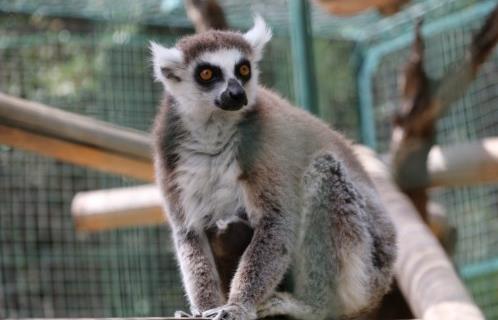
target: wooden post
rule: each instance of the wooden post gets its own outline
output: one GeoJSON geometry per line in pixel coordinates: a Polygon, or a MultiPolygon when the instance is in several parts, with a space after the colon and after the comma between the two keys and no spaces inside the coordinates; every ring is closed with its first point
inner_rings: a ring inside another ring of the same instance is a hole
{"type": "Polygon", "coordinates": [[[451,262],[435,237],[422,220],[411,202],[396,186],[387,167],[379,160],[372,151],[363,147],[357,147],[357,152],[363,165],[372,179],[379,193],[380,199],[394,223],[397,233],[398,255],[395,265],[395,274],[397,282],[414,315],[425,320],[443,320],[447,319],[476,320],[484,320],[484,316],[472,300],[458,276],[451,262]]]}

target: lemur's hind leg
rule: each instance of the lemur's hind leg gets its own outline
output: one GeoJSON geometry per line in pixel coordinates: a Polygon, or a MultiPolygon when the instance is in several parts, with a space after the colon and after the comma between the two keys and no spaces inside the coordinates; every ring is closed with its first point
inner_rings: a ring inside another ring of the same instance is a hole
{"type": "Polygon", "coordinates": [[[319,320],[345,316],[355,316],[376,304],[375,298],[385,293],[386,288],[376,288],[379,270],[374,266],[373,259],[375,253],[373,229],[371,225],[373,220],[366,208],[372,209],[371,205],[366,206],[366,200],[349,176],[345,167],[330,153],[323,153],[315,157],[303,178],[304,198],[304,208],[296,257],[293,267],[295,285],[293,294],[277,294],[260,306],[258,315],[288,315],[294,318],[303,320],[314,319],[319,320]]]}
{"type": "Polygon", "coordinates": [[[314,311],[312,307],[307,305],[301,301],[297,300],[294,296],[288,293],[276,292],[262,304],[258,306],[257,311],[258,319],[276,316],[288,316],[294,319],[314,319],[313,313],[314,311]]]}

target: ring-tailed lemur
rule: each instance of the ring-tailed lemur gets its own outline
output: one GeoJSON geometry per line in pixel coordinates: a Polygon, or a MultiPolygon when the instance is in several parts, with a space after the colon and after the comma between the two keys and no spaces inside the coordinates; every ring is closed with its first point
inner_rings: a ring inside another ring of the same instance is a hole
{"type": "Polygon", "coordinates": [[[163,194],[185,288],[193,313],[217,319],[232,319],[243,320],[276,315],[285,315],[304,320],[357,315],[374,308],[390,287],[395,249],[395,234],[369,178],[355,157],[349,142],[318,119],[293,106],[273,92],[258,85],[258,62],[262,57],[264,45],[271,39],[271,32],[261,18],[256,18],[254,27],[245,34],[223,31],[212,31],[183,38],[173,47],[167,48],[151,43],[155,78],[165,85],[165,100],[155,122],[155,165],[157,180],[163,194]],[[227,249],[230,254],[237,252],[231,259],[233,269],[220,267],[227,249]],[[222,237],[225,230],[231,230],[228,237],[222,237]]]}

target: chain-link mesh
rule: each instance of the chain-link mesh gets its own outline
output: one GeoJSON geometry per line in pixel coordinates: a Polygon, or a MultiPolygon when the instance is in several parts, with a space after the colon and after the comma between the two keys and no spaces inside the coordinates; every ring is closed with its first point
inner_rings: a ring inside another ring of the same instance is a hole
{"type": "MultiPolygon", "coordinates": [[[[166,226],[115,231],[87,235],[76,234],[70,212],[71,200],[76,192],[137,184],[137,182],[66,164],[29,153],[2,146],[0,153],[0,293],[0,317],[60,317],[166,315],[185,305],[166,226]]],[[[112,28],[90,25],[84,21],[68,21],[53,19],[34,21],[32,17],[12,16],[1,22],[14,25],[19,29],[6,30],[7,35],[0,37],[0,91],[137,129],[149,130],[160,95],[160,89],[151,82],[148,50],[144,36],[137,34],[133,26],[122,25],[112,28]]],[[[170,44],[179,34],[165,31],[154,37],[170,44]]]]}
{"type": "MultiPolygon", "coordinates": [[[[71,200],[76,192],[134,185],[140,182],[109,175],[64,163],[5,146],[0,146],[0,317],[67,317],[160,316],[171,315],[176,309],[185,309],[185,301],[167,227],[152,227],[103,232],[94,234],[76,234],[70,212],[71,200]]],[[[152,82],[148,41],[153,40],[169,45],[190,29],[176,29],[132,23],[113,23],[70,17],[43,17],[36,15],[5,13],[0,12],[0,90],[6,93],[121,125],[146,131],[150,129],[162,91],[161,85],[152,82]]],[[[262,82],[273,88],[287,98],[294,100],[289,38],[277,35],[267,49],[262,66],[262,82]]],[[[341,107],[352,94],[352,89],[346,89],[335,96],[328,88],[321,100],[322,107],[329,104],[341,107]]],[[[339,117],[344,127],[354,130],[355,110],[351,109],[339,117]]],[[[333,51],[335,46],[323,40],[322,47],[333,51]]],[[[333,59],[325,63],[332,70],[337,61],[333,59]]],[[[347,66],[342,66],[342,75],[348,72],[347,66]]],[[[348,48],[344,46],[342,55],[347,55],[348,48]]],[[[355,82],[351,74],[347,83],[355,82]]]]}

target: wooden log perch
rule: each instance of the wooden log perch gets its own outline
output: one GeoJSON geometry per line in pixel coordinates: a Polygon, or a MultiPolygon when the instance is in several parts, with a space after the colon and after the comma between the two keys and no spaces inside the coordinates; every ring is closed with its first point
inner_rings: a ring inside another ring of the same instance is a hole
{"type": "Polygon", "coordinates": [[[73,200],[71,209],[77,230],[92,231],[97,231],[127,227],[145,226],[150,225],[164,224],[166,220],[161,208],[161,197],[159,191],[154,184],[134,187],[96,191],[81,192],[76,195],[73,200]]]}
{"type": "Polygon", "coordinates": [[[469,142],[447,147],[434,146],[430,151],[428,157],[427,169],[429,173],[429,186],[433,187],[446,186],[444,187],[455,186],[473,185],[485,183],[498,183],[498,137],[494,137],[475,142],[469,142]]]}
{"type": "Polygon", "coordinates": [[[180,317],[182,318],[174,317],[161,317],[139,318],[130,318],[132,317],[124,318],[120,318],[114,317],[116,318],[19,318],[11,319],[7,318],[6,320],[212,320],[212,318],[190,317],[180,317]]]}
{"type": "MultiPolygon", "coordinates": [[[[109,230],[117,228],[143,226],[162,223],[164,219],[160,209],[161,201],[158,191],[154,185],[147,186],[115,189],[78,193],[73,201],[72,212],[78,230],[86,232],[109,230]],[[134,197],[139,197],[140,201],[133,201],[134,197]]],[[[498,182],[498,138],[489,138],[481,141],[444,147],[434,146],[429,153],[428,160],[429,184],[422,187],[432,187],[470,185],[498,182]]],[[[0,140],[2,138],[0,126],[0,140]]],[[[415,188],[421,187],[415,184],[415,188]]]]}
{"type": "Polygon", "coordinates": [[[7,318],[6,320],[213,320],[211,319],[199,317],[124,317],[126,318],[118,317],[115,317],[111,318],[21,318],[11,319],[7,318]]]}
{"type": "Polygon", "coordinates": [[[154,185],[143,185],[143,186],[119,188],[94,191],[81,192],[77,193],[73,199],[71,207],[71,211],[75,224],[76,230],[80,232],[92,232],[134,227],[146,226],[162,224],[166,222],[161,206],[162,202],[158,188],[154,185]]]}
{"type": "Polygon", "coordinates": [[[154,176],[151,161],[151,155],[150,136],[143,132],[113,125],[102,121],[53,108],[48,106],[7,95],[0,92],[0,144],[6,145],[37,153],[74,164],[93,168],[104,172],[126,176],[146,181],[152,181],[154,176]]]}
{"type": "Polygon", "coordinates": [[[154,175],[151,161],[146,159],[129,157],[120,153],[115,153],[104,149],[75,142],[69,142],[58,138],[50,137],[20,129],[8,126],[0,125],[0,144],[6,145],[50,157],[73,164],[92,168],[103,172],[131,177],[139,180],[148,181],[153,181],[154,175]]]}
{"type": "Polygon", "coordinates": [[[399,11],[403,6],[409,2],[409,0],[314,0],[316,2],[331,14],[335,15],[344,16],[349,16],[359,14],[366,10],[374,8],[384,15],[391,15],[399,11]]]}
{"type": "Polygon", "coordinates": [[[443,320],[447,319],[456,320],[485,320],[484,316],[471,298],[457,274],[451,262],[435,237],[421,219],[412,203],[396,186],[387,167],[377,159],[373,152],[363,147],[357,147],[361,162],[367,170],[379,192],[380,198],[396,227],[398,246],[398,255],[395,267],[395,276],[399,286],[414,315],[425,320],[443,320]]]}
{"type": "Polygon", "coordinates": [[[4,94],[0,92],[0,121],[6,125],[31,132],[36,133],[66,141],[79,143],[140,159],[151,159],[151,155],[150,136],[140,131],[122,127],[80,115],[44,105],[39,103],[22,99],[4,94]]]}

